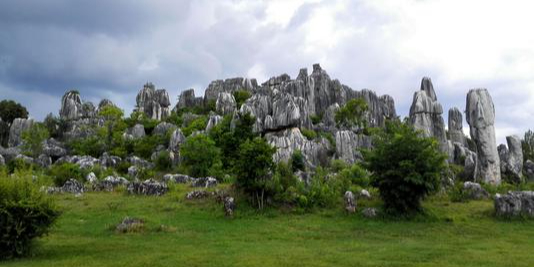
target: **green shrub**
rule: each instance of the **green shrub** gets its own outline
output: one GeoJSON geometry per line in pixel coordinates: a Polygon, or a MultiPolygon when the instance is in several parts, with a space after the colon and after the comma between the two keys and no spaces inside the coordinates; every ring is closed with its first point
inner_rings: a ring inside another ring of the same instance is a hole
{"type": "Polygon", "coordinates": [[[6,259],[24,256],[30,252],[33,240],[47,233],[49,228],[59,215],[58,210],[50,199],[42,191],[41,193],[32,180],[31,176],[18,176],[8,177],[4,174],[0,178],[0,259],[6,259]]]}
{"type": "Polygon", "coordinates": [[[305,160],[304,156],[300,150],[295,150],[291,157],[291,165],[293,172],[295,172],[299,170],[304,171],[305,171],[306,167],[305,164],[305,160]]]}
{"type": "Polygon", "coordinates": [[[206,127],[208,122],[208,117],[206,116],[200,116],[189,123],[186,127],[182,128],[182,131],[185,136],[189,136],[190,135],[194,132],[196,131],[200,131],[205,130],[206,127]]]}
{"type": "Polygon", "coordinates": [[[215,146],[215,142],[207,136],[203,134],[200,134],[187,138],[185,142],[180,149],[180,154],[183,159],[182,163],[188,171],[188,174],[194,177],[204,177],[208,175],[211,168],[216,164],[220,164],[220,150],[215,146]]]}
{"type": "Polygon", "coordinates": [[[342,170],[338,173],[339,179],[347,181],[351,184],[349,185],[354,185],[358,186],[362,188],[366,188],[370,186],[370,176],[368,172],[363,167],[358,164],[353,164],[353,165],[349,167],[342,170]]]}
{"type": "Polygon", "coordinates": [[[308,129],[304,128],[303,129],[302,127],[301,132],[303,135],[304,136],[309,140],[313,140],[313,139],[317,138],[317,133],[313,130],[308,129]]]}
{"type": "Polygon", "coordinates": [[[236,101],[237,107],[238,110],[244,102],[249,98],[251,97],[251,93],[249,91],[243,90],[238,90],[233,93],[233,95],[236,101]]]}
{"type": "Polygon", "coordinates": [[[88,137],[70,140],[67,144],[73,154],[80,155],[87,155],[98,158],[106,151],[106,145],[105,140],[101,138],[97,135],[92,135],[88,137]]]}
{"type": "Polygon", "coordinates": [[[314,115],[311,115],[310,118],[312,122],[314,125],[320,123],[322,120],[323,114],[318,114],[314,115]]]}
{"type": "Polygon", "coordinates": [[[356,98],[350,100],[342,107],[336,112],[335,117],[336,124],[342,127],[349,127],[356,126],[364,129],[367,123],[366,120],[365,115],[368,109],[368,105],[366,101],[362,98],[356,98]]]}
{"type": "Polygon", "coordinates": [[[168,151],[164,151],[159,153],[154,161],[156,170],[161,171],[167,171],[171,169],[172,167],[172,162],[170,158],[170,155],[168,151]]]}
{"type": "Polygon", "coordinates": [[[55,164],[49,169],[48,173],[52,178],[56,186],[62,186],[68,180],[72,178],[84,182],[84,176],[82,171],[77,164],[69,163],[62,163],[60,164],[55,164]]]}
{"type": "Polygon", "coordinates": [[[46,127],[41,123],[34,123],[29,130],[23,132],[22,135],[23,144],[22,148],[25,154],[33,157],[37,157],[43,152],[43,147],[42,143],[49,137],[49,133],[46,127]]]}
{"type": "Polygon", "coordinates": [[[374,138],[374,149],[364,153],[367,168],[372,174],[372,184],[378,188],[387,212],[397,214],[409,214],[421,211],[421,201],[430,194],[437,191],[441,180],[441,174],[446,170],[445,163],[446,155],[439,152],[439,145],[435,139],[420,137],[420,133],[407,123],[397,122],[387,122],[384,131],[374,138]]]}
{"type": "Polygon", "coordinates": [[[27,163],[27,162],[20,158],[16,158],[11,160],[7,163],[7,169],[9,173],[15,173],[18,169],[19,171],[32,170],[38,168],[35,164],[31,163],[27,163]]]}
{"type": "Polygon", "coordinates": [[[258,209],[263,209],[264,207],[265,194],[268,188],[269,174],[274,167],[273,156],[277,149],[273,147],[263,138],[257,137],[251,140],[248,140],[240,145],[238,158],[235,164],[236,186],[249,196],[249,199],[253,205],[257,205],[258,209]]]}

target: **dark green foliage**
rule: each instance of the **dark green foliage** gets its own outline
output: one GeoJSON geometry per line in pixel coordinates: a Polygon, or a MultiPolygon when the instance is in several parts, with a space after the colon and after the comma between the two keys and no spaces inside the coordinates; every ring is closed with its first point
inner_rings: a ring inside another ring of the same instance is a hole
{"type": "Polygon", "coordinates": [[[190,135],[194,132],[196,131],[200,131],[205,130],[206,127],[208,122],[208,117],[206,116],[200,116],[189,123],[186,127],[182,128],[182,131],[185,136],[189,136],[190,135]]]}
{"type": "Polygon", "coordinates": [[[216,146],[214,141],[203,133],[187,138],[187,139],[180,149],[180,154],[183,160],[182,162],[188,173],[190,175],[194,177],[204,177],[208,175],[213,166],[218,167],[221,165],[220,160],[220,150],[216,146]]]}
{"type": "Polygon", "coordinates": [[[238,110],[244,102],[249,98],[251,97],[251,93],[249,91],[243,90],[238,90],[233,93],[233,95],[236,101],[237,107],[238,110]]]}
{"type": "Polygon", "coordinates": [[[334,150],[336,147],[336,143],[334,135],[330,132],[322,131],[318,133],[320,134],[319,135],[324,138],[327,139],[333,148],[334,150]]]}
{"type": "Polygon", "coordinates": [[[299,170],[304,171],[305,171],[306,167],[305,164],[305,160],[304,156],[300,150],[295,150],[291,157],[291,165],[293,172],[295,172],[299,170]]]}
{"type": "Polygon", "coordinates": [[[312,140],[316,138],[317,138],[318,135],[317,134],[314,130],[306,129],[307,128],[304,128],[300,129],[300,130],[304,137],[305,136],[308,140],[312,140]]]}
{"type": "Polygon", "coordinates": [[[322,120],[323,114],[321,113],[322,114],[311,115],[310,118],[313,124],[317,124],[321,122],[322,120]]]}
{"type": "Polygon", "coordinates": [[[387,122],[384,131],[374,139],[374,149],[370,151],[365,151],[364,156],[367,169],[372,173],[372,183],[379,191],[387,212],[399,214],[407,214],[420,211],[421,207],[421,201],[427,196],[437,190],[440,184],[441,175],[445,170],[445,163],[446,155],[440,153],[437,141],[432,138],[424,138],[407,123],[395,122],[387,122]]]}
{"type": "Polygon", "coordinates": [[[70,140],[67,144],[73,154],[78,155],[88,155],[97,158],[101,156],[106,150],[106,146],[105,139],[100,138],[98,135],[92,135],[88,137],[70,140]]]}
{"type": "Polygon", "coordinates": [[[4,173],[0,178],[0,259],[7,259],[24,256],[30,252],[32,245],[32,240],[47,233],[49,228],[59,215],[58,210],[51,201],[35,184],[30,177],[14,176],[8,178],[4,173]]]}
{"type": "Polygon", "coordinates": [[[0,124],[0,145],[7,146],[8,139],[9,135],[9,127],[15,118],[28,118],[28,112],[25,107],[18,103],[12,100],[2,100],[0,103],[0,117],[2,121],[0,124]]]}
{"type": "Polygon", "coordinates": [[[7,170],[9,173],[13,173],[17,171],[28,170],[34,170],[39,167],[32,163],[27,163],[27,162],[20,158],[16,158],[11,160],[7,163],[7,170]]]}
{"type": "Polygon", "coordinates": [[[172,162],[170,158],[169,152],[165,151],[159,153],[154,161],[155,167],[158,171],[167,171],[171,169],[172,167],[172,162]]]}
{"type": "Polygon", "coordinates": [[[78,165],[71,163],[62,163],[60,164],[55,164],[49,169],[48,173],[52,178],[56,186],[63,186],[66,181],[70,179],[75,179],[79,181],[83,181],[84,177],[82,170],[80,169],[78,165]]]}
{"type": "Polygon", "coordinates": [[[46,127],[41,123],[34,123],[31,128],[23,132],[22,135],[23,144],[22,148],[25,154],[34,157],[38,157],[42,153],[43,147],[42,143],[49,137],[49,133],[46,127]]]}
{"type": "Polygon", "coordinates": [[[57,139],[59,139],[63,137],[63,132],[64,134],[67,130],[68,124],[67,126],[67,121],[61,119],[55,116],[51,113],[49,113],[45,118],[43,122],[44,126],[45,126],[49,133],[50,137],[57,139]]]}
{"type": "MultiPolygon", "coordinates": [[[[150,135],[155,127],[160,123],[160,121],[153,119],[148,118],[146,114],[142,112],[135,112],[131,113],[129,118],[124,119],[124,123],[126,124],[126,127],[131,128],[135,126],[136,124],[140,124],[143,125],[145,130],[146,134],[150,135]]],[[[173,122],[171,121],[171,123],[175,123],[173,122]]],[[[170,120],[172,119],[167,119],[170,120]]]]}
{"type": "Polygon", "coordinates": [[[356,163],[357,164],[354,164],[349,167],[345,168],[338,173],[338,177],[341,179],[350,183],[350,185],[354,185],[357,186],[361,188],[365,188],[369,187],[370,183],[370,175],[361,165],[356,163]]]}
{"type": "Polygon", "coordinates": [[[276,148],[272,147],[266,140],[260,137],[253,138],[255,139],[250,139],[240,145],[238,157],[235,163],[236,185],[248,195],[253,205],[257,205],[259,209],[263,209],[266,190],[268,181],[270,177],[270,173],[274,166],[273,155],[276,151],[276,148]]]}
{"type": "Polygon", "coordinates": [[[246,141],[255,137],[257,135],[252,132],[252,127],[255,121],[254,117],[248,114],[245,114],[235,121],[235,127],[232,129],[231,125],[232,119],[231,115],[228,115],[223,118],[222,122],[211,129],[209,133],[210,138],[215,141],[215,144],[220,148],[222,157],[223,169],[228,171],[232,171],[234,163],[238,156],[239,150],[239,146],[246,141]]]}
{"type": "Polygon", "coordinates": [[[366,124],[365,114],[368,109],[368,105],[366,101],[362,98],[356,98],[350,100],[342,107],[336,112],[335,117],[336,124],[342,127],[349,127],[356,126],[360,128],[365,128],[366,124]]]}
{"type": "Polygon", "coordinates": [[[145,137],[131,141],[125,142],[126,148],[127,153],[129,154],[133,152],[134,155],[141,157],[145,159],[150,159],[152,154],[156,148],[160,145],[164,145],[164,146],[168,144],[168,140],[166,136],[154,135],[147,135],[145,137]]]}
{"type": "Polygon", "coordinates": [[[534,133],[532,130],[528,130],[524,135],[524,139],[522,141],[522,152],[523,150],[524,161],[525,161],[529,160],[534,161],[534,133]]]}
{"type": "Polygon", "coordinates": [[[4,100],[0,101],[0,117],[3,121],[9,123],[7,124],[11,124],[16,118],[27,118],[28,116],[28,112],[26,108],[20,104],[12,100],[4,100]]]}

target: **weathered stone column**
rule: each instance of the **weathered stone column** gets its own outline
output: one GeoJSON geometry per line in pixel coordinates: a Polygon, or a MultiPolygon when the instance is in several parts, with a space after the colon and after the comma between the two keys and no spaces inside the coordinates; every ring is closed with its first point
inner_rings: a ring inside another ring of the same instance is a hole
{"type": "Polygon", "coordinates": [[[477,169],[475,175],[476,181],[494,184],[500,184],[501,180],[500,161],[496,144],[495,129],[494,130],[495,112],[494,105],[491,97],[487,89],[471,89],[467,95],[466,108],[466,117],[467,121],[470,126],[470,135],[476,144],[478,159],[477,169]]]}

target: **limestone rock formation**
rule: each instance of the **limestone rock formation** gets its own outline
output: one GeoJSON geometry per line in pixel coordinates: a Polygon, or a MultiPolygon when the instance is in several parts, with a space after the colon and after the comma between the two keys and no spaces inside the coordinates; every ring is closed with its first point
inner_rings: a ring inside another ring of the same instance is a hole
{"type": "Polygon", "coordinates": [[[220,92],[218,96],[216,102],[216,110],[219,114],[223,115],[232,114],[236,109],[236,105],[237,107],[236,101],[234,97],[231,93],[225,92],[220,92]]]}
{"type": "Polygon", "coordinates": [[[160,89],[156,90],[154,85],[151,83],[147,83],[139,92],[136,99],[137,105],[134,111],[141,112],[145,113],[149,118],[159,120],[163,119],[170,115],[170,108],[169,110],[170,103],[169,96],[165,89],[160,89]]]}
{"type": "Polygon", "coordinates": [[[224,206],[225,216],[228,217],[233,217],[234,212],[236,205],[235,206],[235,201],[233,197],[225,197],[224,200],[224,206]]]}
{"type": "Polygon", "coordinates": [[[463,146],[467,146],[467,144],[465,136],[463,132],[463,123],[462,114],[458,108],[455,107],[450,109],[449,108],[448,125],[449,140],[454,143],[458,143],[462,145],[463,146]]]}
{"type": "Polygon", "coordinates": [[[478,200],[483,199],[487,199],[489,196],[489,194],[480,184],[468,181],[464,183],[463,188],[464,193],[466,194],[469,199],[478,200]]]}
{"type": "Polygon", "coordinates": [[[146,135],[144,127],[142,124],[136,124],[134,127],[127,129],[125,133],[123,134],[123,138],[126,140],[134,140],[142,138],[146,135]]]}
{"type": "Polygon", "coordinates": [[[127,190],[129,194],[145,195],[158,196],[164,195],[168,190],[168,186],[163,182],[158,182],[152,179],[148,179],[143,182],[133,182],[128,184],[127,190]]]}
{"type": "Polygon", "coordinates": [[[430,78],[424,77],[421,83],[421,89],[414,94],[413,101],[411,106],[409,115],[410,121],[415,128],[423,132],[424,136],[429,137],[435,137],[440,144],[441,151],[448,154],[448,148],[449,148],[446,136],[444,120],[442,116],[443,110],[442,106],[438,101],[430,78]]]}
{"type": "Polygon", "coordinates": [[[99,103],[97,109],[97,113],[103,109],[104,107],[109,106],[115,106],[115,105],[111,100],[107,99],[102,99],[99,103]]]}
{"type": "Polygon", "coordinates": [[[346,191],[344,195],[345,207],[346,212],[349,213],[355,213],[356,209],[356,201],[354,195],[351,191],[346,191]]]}
{"type": "Polygon", "coordinates": [[[498,152],[500,160],[501,166],[501,174],[509,177],[513,182],[518,183],[522,181],[523,174],[523,155],[521,143],[521,139],[517,136],[507,136],[506,138],[508,146],[502,145],[498,146],[498,152]]]}
{"type": "Polygon", "coordinates": [[[372,147],[372,142],[371,137],[365,135],[357,134],[356,135],[353,131],[345,130],[335,132],[336,152],[336,157],[345,161],[346,162],[351,164],[359,160],[364,159],[359,149],[368,149],[372,147]]]}
{"type": "Polygon", "coordinates": [[[82,101],[80,95],[78,91],[73,90],[64,94],[62,98],[61,104],[61,108],[59,113],[61,118],[67,120],[75,120],[83,117],[83,106],[82,101]]]}
{"type": "Polygon", "coordinates": [[[214,114],[210,114],[207,125],[205,130],[206,132],[210,131],[210,130],[221,122],[222,122],[223,118],[223,117],[214,114]]]}
{"type": "Polygon", "coordinates": [[[13,122],[10,127],[8,143],[9,148],[10,147],[14,147],[20,145],[22,141],[22,133],[25,131],[29,130],[32,126],[35,120],[31,119],[16,118],[13,122]]]}
{"type": "Polygon", "coordinates": [[[155,135],[166,136],[168,132],[173,131],[178,128],[175,125],[171,123],[164,122],[160,122],[153,130],[151,135],[155,135]]]}
{"type": "Polygon", "coordinates": [[[476,145],[478,158],[477,169],[475,179],[482,182],[496,184],[500,184],[501,180],[500,161],[496,145],[495,128],[494,130],[495,112],[494,105],[491,97],[489,93],[486,89],[471,89],[467,95],[466,114],[467,121],[470,126],[470,135],[476,145]]]}
{"type": "Polygon", "coordinates": [[[67,155],[67,151],[62,143],[52,138],[51,138],[44,141],[43,142],[43,153],[46,155],[56,158],[62,157],[66,155],[67,155]]]}
{"type": "Polygon", "coordinates": [[[326,139],[322,138],[315,140],[309,140],[301,134],[299,128],[290,128],[285,130],[277,132],[268,133],[264,136],[270,144],[277,148],[273,158],[275,162],[288,161],[296,150],[300,150],[305,158],[305,163],[309,166],[313,167],[321,164],[323,165],[329,162],[330,156],[331,145],[326,139]]]}
{"type": "Polygon", "coordinates": [[[195,97],[195,94],[194,89],[189,89],[181,92],[178,102],[175,107],[175,111],[186,108],[192,108],[194,107],[203,105],[203,98],[201,97],[195,97]]]}
{"type": "Polygon", "coordinates": [[[506,217],[512,217],[521,216],[534,217],[534,191],[518,191],[516,192],[510,192],[504,195],[496,194],[494,199],[494,203],[495,211],[497,216],[506,217]]]}
{"type": "Polygon", "coordinates": [[[256,79],[252,79],[237,77],[239,78],[232,78],[224,80],[216,80],[211,82],[205,92],[204,98],[204,102],[207,103],[210,101],[214,101],[218,98],[219,94],[223,92],[232,94],[236,91],[243,90],[253,92],[258,86],[256,79]]]}
{"type": "Polygon", "coordinates": [[[526,177],[528,180],[530,182],[534,181],[534,162],[530,161],[532,160],[527,160],[524,165],[524,170],[526,177]]]}

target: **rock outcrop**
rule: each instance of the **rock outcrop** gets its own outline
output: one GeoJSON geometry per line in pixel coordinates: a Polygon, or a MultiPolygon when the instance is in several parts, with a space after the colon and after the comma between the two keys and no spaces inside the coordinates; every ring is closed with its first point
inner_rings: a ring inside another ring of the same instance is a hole
{"type": "Polygon", "coordinates": [[[478,158],[477,169],[475,176],[476,181],[495,184],[500,184],[501,180],[500,161],[497,149],[494,125],[495,117],[495,111],[493,102],[489,92],[485,89],[471,89],[467,95],[466,114],[466,118],[470,128],[470,134],[477,147],[477,154],[478,158]]]}
{"type": "Polygon", "coordinates": [[[424,77],[421,83],[421,89],[414,94],[409,116],[411,124],[418,130],[422,131],[425,137],[435,137],[440,144],[440,148],[443,152],[448,154],[449,147],[446,135],[444,120],[442,116],[443,110],[441,104],[437,101],[437,97],[430,78],[424,77]]]}
{"type": "Polygon", "coordinates": [[[298,150],[301,151],[305,159],[305,163],[310,167],[314,167],[318,165],[323,165],[329,162],[331,147],[330,143],[322,137],[316,140],[309,140],[303,136],[299,128],[292,128],[277,132],[268,133],[264,136],[270,144],[277,148],[277,150],[273,156],[274,162],[279,162],[283,161],[286,162],[290,160],[294,152],[298,150]]]}
{"type": "Polygon", "coordinates": [[[61,108],[59,114],[61,119],[68,120],[75,120],[83,117],[83,113],[84,113],[82,101],[80,95],[78,91],[73,90],[64,94],[62,98],[61,104],[61,108]]]}
{"type": "Polygon", "coordinates": [[[22,132],[30,130],[34,123],[34,120],[32,119],[16,118],[12,123],[10,127],[8,143],[9,148],[10,147],[14,147],[20,145],[22,141],[22,132]]]}
{"type": "Polygon", "coordinates": [[[123,138],[126,140],[134,140],[142,138],[146,135],[144,126],[141,124],[135,124],[134,127],[127,129],[125,133],[123,134],[123,138]]]}
{"type": "Polygon", "coordinates": [[[175,107],[175,111],[178,110],[188,108],[192,108],[194,107],[203,105],[203,98],[201,97],[195,97],[195,94],[194,89],[189,89],[181,92],[178,102],[175,107]]]}
{"type": "Polygon", "coordinates": [[[523,155],[521,143],[521,139],[517,136],[508,136],[506,138],[508,146],[502,145],[498,146],[498,152],[500,160],[501,174],[512,180],[507,182],[520,183],[523,179],[523,155]]]}
{"type": "Polygon", "coordinates": [[[336,157],[346,162],[351,164],[363,159],[360,149],[368,149],[372,147],[372,138],[369,136],[354,133],[353,131],[346,130],[342,130],[335,133],[336,150],[336,157]]]}
{"type": "Polygon", "coordinates": [[[163,182],[158,182],[152,179],[148,179],[143,182],[133,182],[128,184],[127,190],[129,194],[147,195],[154,196],[160,196],[165,194],[168,190],[168,189],[167,185],[163,182]]]}
{"type": "Polygon", "coordinates": [[[145,113],[149,118],[159,120],[163,119],[170,115],[170,108],[169,110],[170,103],[169,96],[165,89],[160,89],[156,90],[154,85],[151,83],[147,83],[139,92],[136,99],[137,104],[134,111],[141,112],[145,113]]]}
{"type": "Polygon", "coordinates": [[[356,201],[354,195],[351,191],[346,191],[344,195],[345,209],[346,212],[349,213],[355,213],[356,209],[356,201]]]}
{"type": "Polygon", "coordinates": [[[518,191],[516,192],[510,192],[504,195],[496,194],[494,201],[494,205],[495,211],[497,216],[506,217],[515,217],[519,216],[534,217],[534,191],[518,191]]]}
{"type": "Polygon", "coordinates": [[[463,121],[462,114],[458,108],[454,107],[454,108],[449,109],[448,116],[448,128],[449,140],[454,143],[458,143],[465,147],[467,144],[465,136],[463,132],[463,121]]]}
{"type": "Polygon", "coordinates": [[[231,93],[225,92],[220,92],[218,96],[216,102],[216,112],[222,115],[233,114],[236,109],[236,105],[237,107],[236,101],[234,97],[231,93]]]}
{"type": "Polygon", "coordinates": [[[216,101],[220,93],[224,92],[232,94],[237,91],[242,90],[253,92],[258,86],[256,79],[252,79],[237,77],[239,78],[232,78],[224,80],[216,80],[211,82],[205,91],[204,100],[206,104],[212,101],[216,101]]]}

